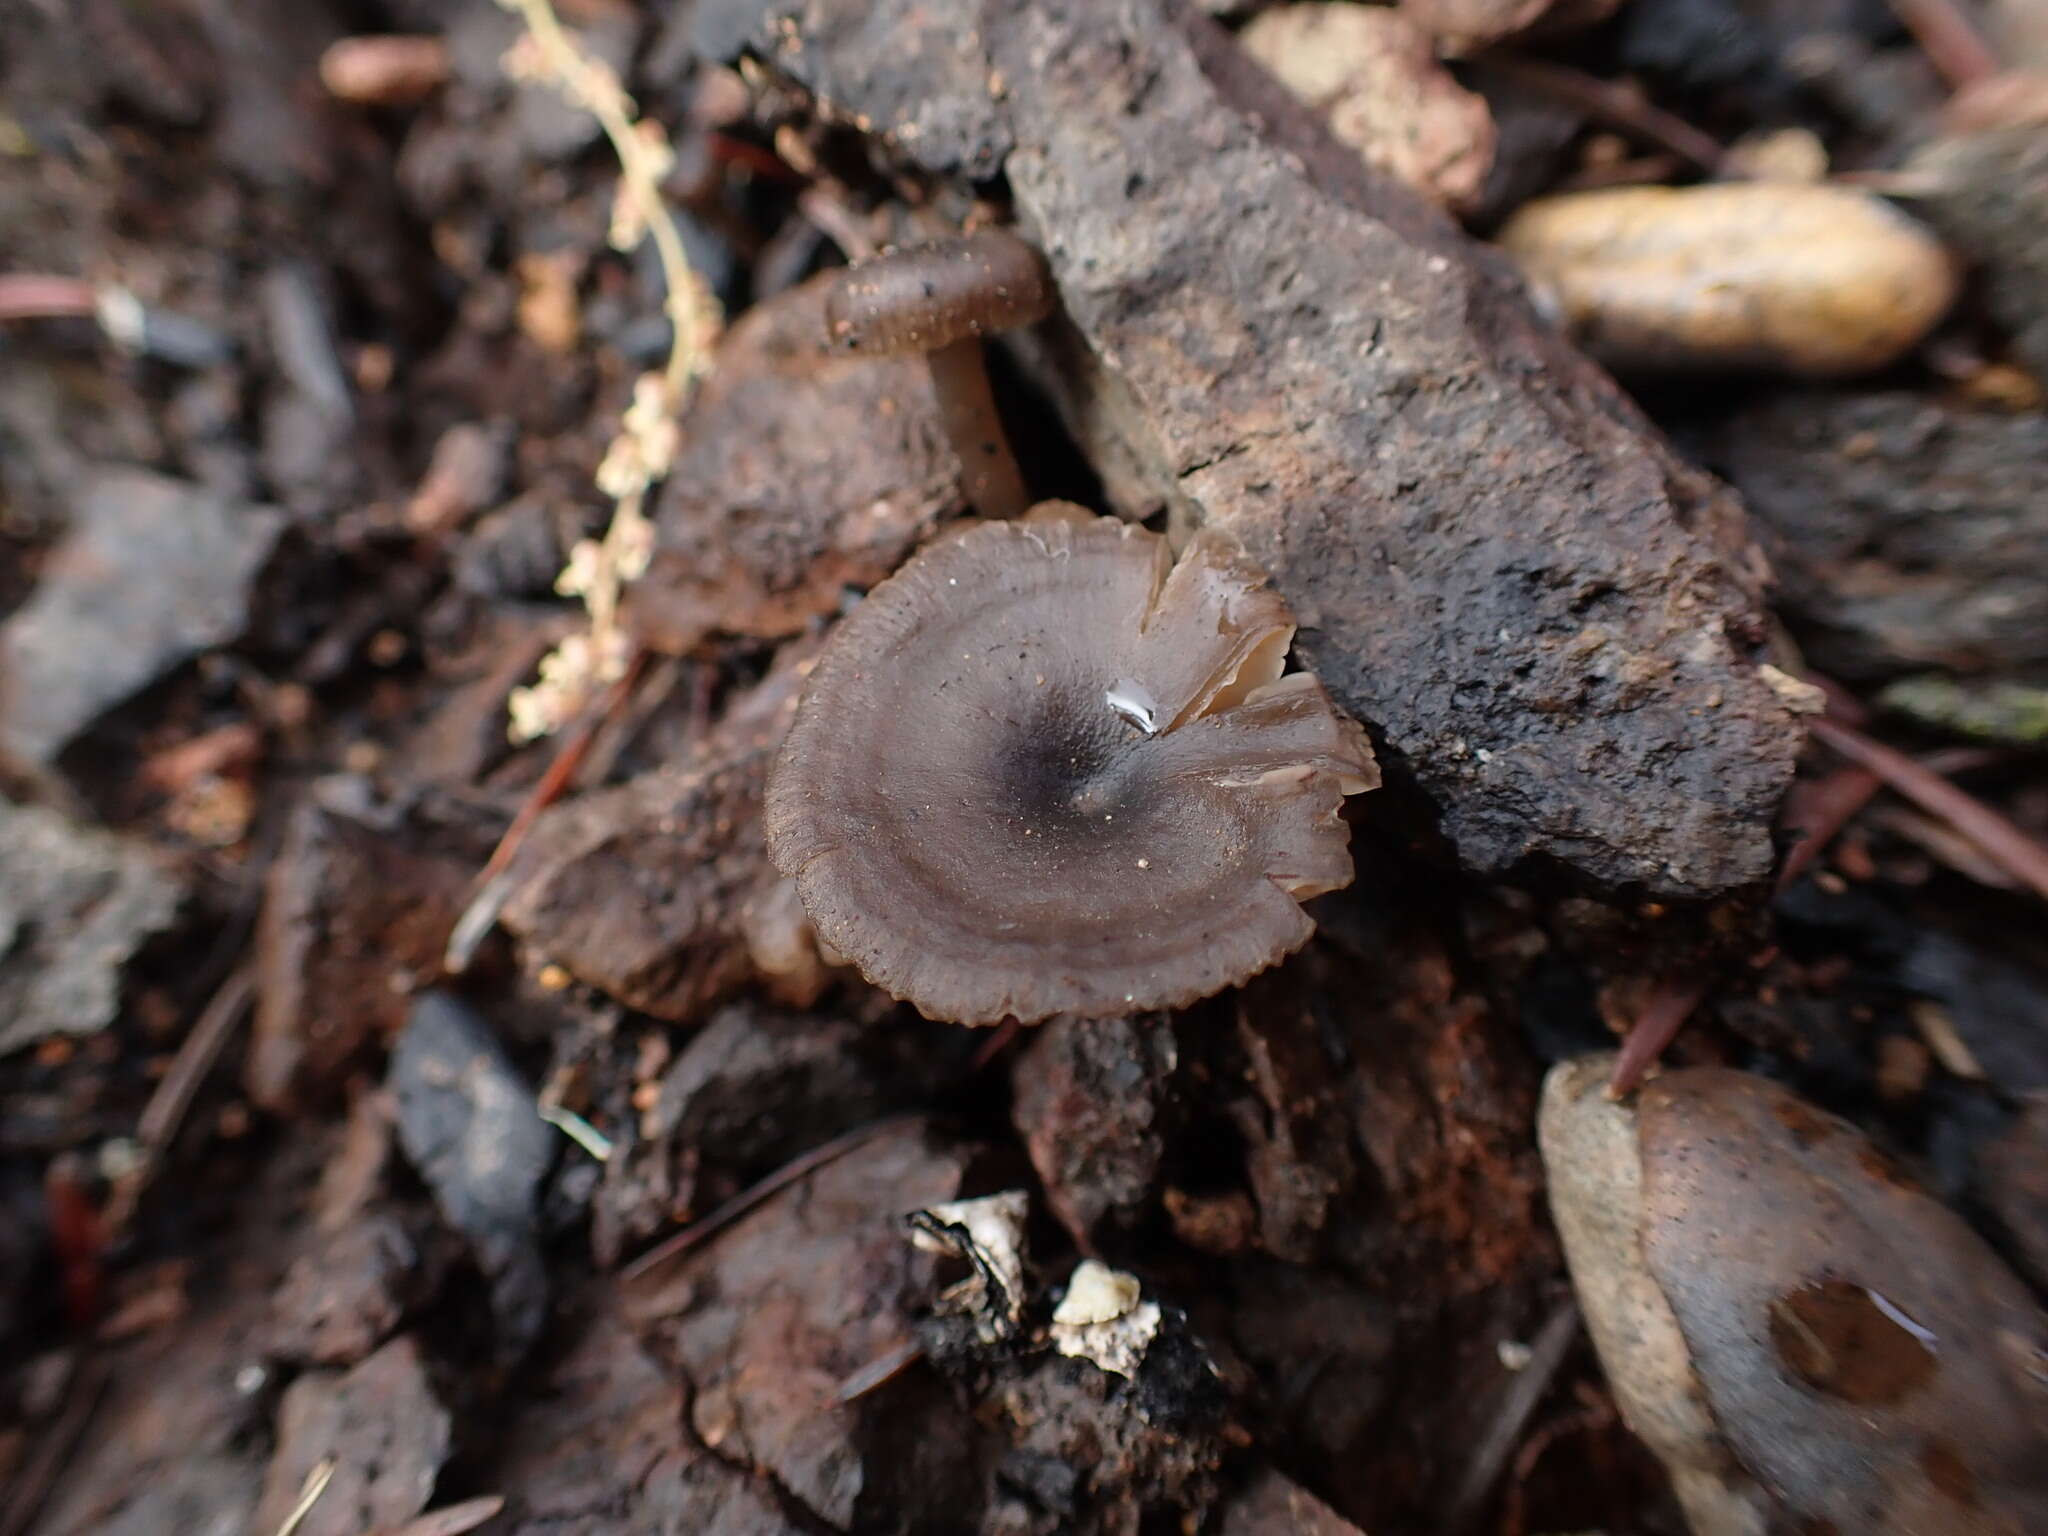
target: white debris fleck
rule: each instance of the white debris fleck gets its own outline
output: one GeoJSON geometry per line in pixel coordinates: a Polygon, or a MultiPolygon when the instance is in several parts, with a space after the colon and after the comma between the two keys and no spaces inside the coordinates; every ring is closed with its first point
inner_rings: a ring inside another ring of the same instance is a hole
{"type": "Polygon", "coordinates": [[[944,1203],[911,1213],[912,1244],[922,1250],[967,1259],[973,1272],[937,1297],[940,1310],[970,1317],[980,1338],[991,1343],[1012,1336],[1021,1324],[1024,1299],[1024,1227],[1028,1212],[1028,1193],[1020,1189],[981,1197],[944,1203]]]}
{"type": "Polygon", "coordinates": [[[1055,1348],[1064,1356],[1088,1360],[1106,1372],[1132,1378],[1162,1324],[1159,1304],[1143,1299],[1139,1279],[1089,1258],[1075,1268],[1066,1293],[1053,1314],[1050,1336],[1055,1348]]]}
{"type": "Polygon", "coordinates": [[[1825,712],[1827,705],[1826,695],[1822,689],[1795,677],[1766,662],[1758,667],[1758,674],[1789,712],[1796,714],[1817,714],[1825,712]]]}

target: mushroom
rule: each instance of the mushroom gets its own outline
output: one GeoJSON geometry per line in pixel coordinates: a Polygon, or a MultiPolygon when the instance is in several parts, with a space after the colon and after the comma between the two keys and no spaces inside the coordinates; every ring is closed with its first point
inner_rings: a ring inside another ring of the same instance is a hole
{"type": "Polygon", "coordinates": [[[1314,927],[1299,903],[1353,878],[1341,798],[1378,782],[1366,738],[1309,673],[1281,673],[1294,627],[1286,606],[1224,534],[1200,532],[1176,564],[1163,538],[1110,518],[1048,507],[1017,523],[983,523],[928,547],[844,618],[821,653],[768,782],[764,814],[771,859],[796,885],[821,939],[876,984],[934,1018],[977,1024],[1037,1022],[1062,1011],[1098,1018],[1184,1005],[1258,972],[1302,944],[1314,927]]]}
{"type": "Polygon", "coordinates": [[[1042,253],[1014,235],[994,228],[944,241],[892,250],[844,270],[826,301],[827,334],[834,347],[881,356],[922,354],[927,361],[944,427],[959,458],[970,503],[986,518],[1014,518],[1026,512],[1028,500],[1020,471],[1005,439],[982,355],[981,337],[1043,319],[1052,309],[1054,290],[1042,253]]]}
{"type": "Polygon", "coordinates": [[[1546,1080],[1538,1128],[1554,1211],[1577,1294],[1624,1418],[1665,1462],[1696,1536],[1744,1536],[1778,1528],[1914,1536],[2048,1530],[2048,1324],[2024,1286],[1963,1221],[1903,1178],[1860,1132],[1767,1080],[1721,1068],[1672,1071],[1648,1084],[1631,1107],[1606,1098],[1609,1056],[1562,1063],[1546,1080]]]}

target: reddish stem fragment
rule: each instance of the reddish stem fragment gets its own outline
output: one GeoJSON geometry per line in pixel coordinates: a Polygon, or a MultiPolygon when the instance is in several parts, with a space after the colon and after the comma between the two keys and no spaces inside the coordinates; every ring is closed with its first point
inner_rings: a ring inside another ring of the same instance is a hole
{"type": "Polygon", "coordinates": [[[52,1246],[57,1262],[61,1293],[68,1321],[79,1329],[90,1328],[100,1316],[104,1286],[104,1256],[108,1233],[99,1207],[91,1195],[80,1159],[74,1154],[62,1154],[52,1159],[45,1172],[44,1187],[52,1246]]]}
{"type": "Polygon", "coordinates": [[[1719,170],[1725,152],[1720,142],[1676,115],[1650,104],[1634,88],[1548,61],[1504,55],[1487,58],[1485,66],[1513,82],[1579,108],[1598,121],[1674,154],[1710,174],[1719,170]]]}
{"type": "Polygon", "coordinates": [[[45,274],[0,274],[0,321],[8,320],[92,316],[96,313],[98,296],[94,285],[81,279],[45,274]]]}
{"type": "Polygon", "coordinates": [[[559,798],[577,773],[603,722],[625,703],[636,684],[649,654],[644,648],[635,651],[624,672],[594,707],[586,707],[560,744],[554,758],[509,825],[478,878],[474,895],[452,929],[443,962],[449,974],[461,974],[512,892],[507,872],[540,814],[559,798]]]}
{"type": "Polygon", "coordinates": [[[1891,0],[1892,7],[1933,65],[1952,88],[1959,90],[1998,72],[2000,63],[1974,22],[1953,0],[1891,0]]]}
{"type": "Polygon", "coordinates": [[[1877,774],[1854,765],[1842,767],[1823,779],[1800,782],[1788,793],[1781,814],[1781,826],[1797,829],[1798,837],[1785,854],[1774,887],[1782,891],[1796,882],[1856,814],[1863,809],[1883,785],[1877,774]]]}
{"type": "Polygon", "coordinates": [[[1622,1043],[1607,1090],[1608,1098],[1618,1099],[1635,1090],[1703,998],[1706,989],[1702,983],[1666,980],[1657,984],[1650,999],[1622,1043]]]}
{"type": "MultiPolygon", "coordinates": [[[[1788,795],[1780,817],[1780,826],[1798,831],[1798,837],[1785,854],[1775,886],[1782,891],[1796,882],[1841,831],[1858,814],[1882,786],[1882,778],[1863,766],[1847,765],[1824,778],[1796,784],[1788,795]]],[[[1944,777],[1978,768],[1997,760],[1998,753],[1982,748],[1951,748],[1921,760],[1928,771],[1944,777]]]]}
{"type": "Polygon", "coordinates": [[[1835,720],[1820,715],[1809,722],[1813,735],[1840,755],[1881,778],[1887,786],[1953,827],[2002,869],[2044,898],[2048,898],[2048,848],[2007,818],[1918,761],[1835,720]]]}

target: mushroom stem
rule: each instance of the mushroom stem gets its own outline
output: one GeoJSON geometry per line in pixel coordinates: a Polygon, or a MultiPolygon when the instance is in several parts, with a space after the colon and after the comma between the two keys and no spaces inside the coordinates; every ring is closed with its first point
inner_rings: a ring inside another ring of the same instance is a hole
{"type": "Polygon", "coordinates": [[[979,339],[968,337],[927,353],[934,390],[946,433],[962,465],[964,490],[976,511],[985,518],[1007,520],[1021,517],[1030,506],[1021,473],[1007,442],[995,404],[979,339]]]}

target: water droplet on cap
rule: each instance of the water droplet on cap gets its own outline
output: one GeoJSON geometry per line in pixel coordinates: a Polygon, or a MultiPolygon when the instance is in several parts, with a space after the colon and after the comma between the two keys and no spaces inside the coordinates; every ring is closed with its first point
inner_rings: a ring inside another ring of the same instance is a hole
{"type": "Polygon", "coordinates": [[[1127,678],[1119,678],[1111,688],[1105,690],[1104,701],[1119,717],[1148,735],[1155,733],[1158,708],[1155,698],[1140,682],[1127,678]]]}

